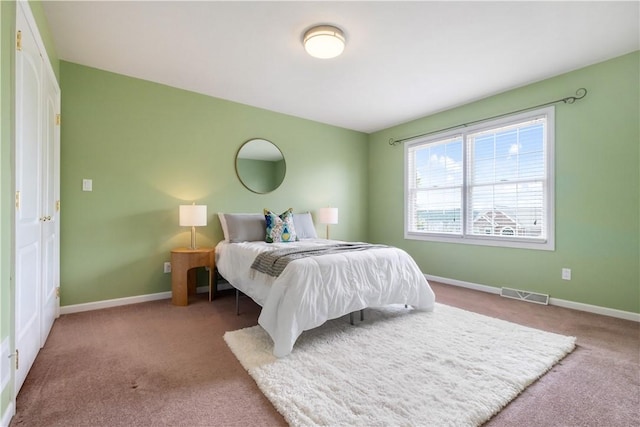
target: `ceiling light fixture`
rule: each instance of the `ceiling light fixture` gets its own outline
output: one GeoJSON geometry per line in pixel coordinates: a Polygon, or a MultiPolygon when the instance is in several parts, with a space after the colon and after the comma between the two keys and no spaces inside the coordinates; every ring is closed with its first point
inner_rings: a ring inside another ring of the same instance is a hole
{"type": "Polygon", "coordinates": [[[313,27],[306,31],[303,37],[303,44],[307,53],[314,57],[324,59],[332,58],[338,56],[343,52],[345,45],[345,38],[343,32],[337,27],[326,25],[321,25],[313,27]]]}

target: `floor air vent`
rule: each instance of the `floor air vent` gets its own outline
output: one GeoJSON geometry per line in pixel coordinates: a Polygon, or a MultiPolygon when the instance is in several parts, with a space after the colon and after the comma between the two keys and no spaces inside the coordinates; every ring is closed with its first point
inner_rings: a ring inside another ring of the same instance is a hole
{"type": "Polygon", "coordinates": [[[500,294],[503,298],[504,297],[526,301],[541,304],[548,305],[549,295],[544,294],[525,291],[502,287],[500,294]]]}

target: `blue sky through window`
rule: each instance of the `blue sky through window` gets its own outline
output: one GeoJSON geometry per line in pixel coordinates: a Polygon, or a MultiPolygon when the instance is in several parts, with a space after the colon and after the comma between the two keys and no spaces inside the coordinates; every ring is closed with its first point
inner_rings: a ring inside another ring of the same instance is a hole
{"type": "MultiPolygon", "coordinates": [[[[487,217],[487,212],[500,212],[516,232],[524,236],[539,236],[543,219],[545,167],[545,124],[543,120],[535,119],[498,128],[471,133],[466,136],[468,177],[466,185],[468,189],[467,214],[470,231],[478,218],[487,217]]],[[[460,233],[462,229],[461,216],[464,183],[463,178],[464,140],[462,134],[416,147],[414,151],[415,174],[410,185],[415,190],[414,207],[417,213],[416,224],[425,231],[460,233]]],[[[478,234],[493,234],[497,232],[488,226],[485,230],[474,230],[478,234]]],[[[495,223],[495,214],[490,214],[489,221],[495,223]]]]}

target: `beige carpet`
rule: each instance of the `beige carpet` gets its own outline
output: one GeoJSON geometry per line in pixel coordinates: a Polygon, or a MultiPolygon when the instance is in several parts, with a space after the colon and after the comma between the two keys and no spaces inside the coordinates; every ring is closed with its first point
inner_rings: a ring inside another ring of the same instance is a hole
{"type": "MultiPolygon", "coordinates": [[[[167,300],[62,316],[55,322],[48,341],[40,353],[17,399],[17,412],[10,426],[285,426],[286,422],[260,390],[223,341],[224,332],[256,325],[260,308],[245,297],[241,299],[241,316],[235,316],[234,294],[224,294],[209,304],[206,294],[190,300],[188,307],[175,307],[167,300]]],[[[490,427],[515,426],[591,426],[624,427],[637,425],[640,418],[640,327],[638,323],[551,306],[544,306],[502,298],[498,296],[431,282],[438,302],[555,333],[577,337],[576,349],[485,424],[490,427]]]]}
{"type": "Polygon", "coordinates": [[[406,309],[402,306],[365,310],[365,320],[352,326],[342,319],[331,321],[303,335],[289,356],[279,359],[272,356],[273,342],[260,325],[224,334],[225,341],[264,393],[292,426],[381,426],[410,425],[442,426],[446,425],[477,426],[485,422],[574,348],[576,338],[549,333],[436,303],[434,312],[422,312],[406,309]]]}

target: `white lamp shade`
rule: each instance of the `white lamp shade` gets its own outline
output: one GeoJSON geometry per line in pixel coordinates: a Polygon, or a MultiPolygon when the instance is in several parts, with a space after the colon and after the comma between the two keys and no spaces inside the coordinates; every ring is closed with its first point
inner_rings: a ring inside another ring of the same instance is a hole
{"type": "Polygon", "coordinates": [[[179,220],[180,226],[207,226],[207,205],[179,205],[179,220]]]}
{"type": "Polygon", "coordinates": [[[341,30],[332,26],[325,25],[321,26],[317,26],[308,30],[303,37],[303,42],[306,52],[314,57],[324,59],[332,58],[338,56],[344,51],[345,45],[345,40],[344,35],[341,30]]]}
{"type": "Polygon", "coordinates": [[[318,222],[321,224],[338,224],[338,208],[326,207],[328,208],[320,208],[318,212],[318,222]]]}

